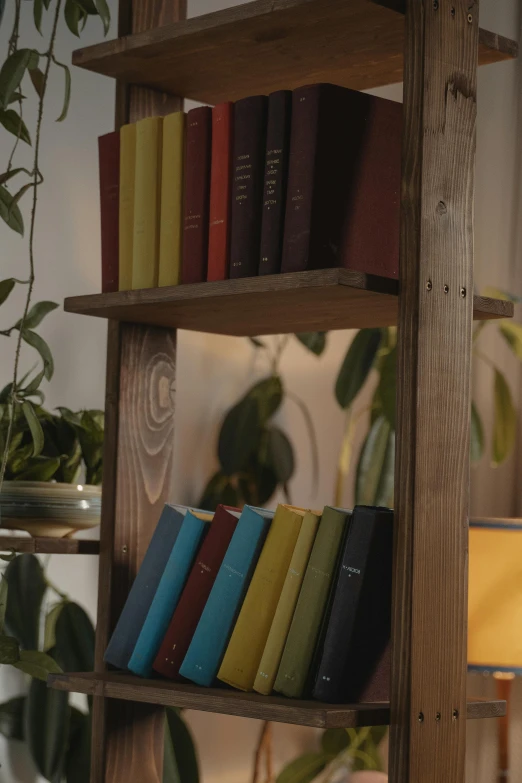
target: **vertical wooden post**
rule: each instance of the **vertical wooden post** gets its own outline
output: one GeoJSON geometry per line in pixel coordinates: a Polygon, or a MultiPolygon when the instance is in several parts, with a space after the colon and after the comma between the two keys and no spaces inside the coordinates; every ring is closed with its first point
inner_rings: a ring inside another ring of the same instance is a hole
{"type": "MultiPolygon", "coordinates": [[[[173,331],[110,322],[108,334],[106,392],[106,418],[97,631],[96,640],[95,671],[105,671],[103,656],[108,640],[146,549],[163,504],[167,500],[172,470],[176,337],[173,331]]],[[[106,700],[103,696],[95,696],[93,710],[91,783],[117,783],[134,780],[144,783],[161,783],[163,762],[163,709],[156,706],[106,700]]],[[[118,26],[120,36],[153,28],[186,17],[187,0],[120,0],[118,26]]],[[[180,99],[138,86],[118,84],[116,99],[116,128],[127,122],[150,116],[164,115],[183,107],[180,99]]]]}
{"type": "Polygon", "coordinates": [[[396,513],[391,719],[390,783],[460,783],[464,780],[466,697],[467,555],[469,472],[470,373],[472,337],[473,261],[473,210],[478,29],[478,3],[474,0],[408,0],[406,21],[400,295],[397,424],[396,513]]]}

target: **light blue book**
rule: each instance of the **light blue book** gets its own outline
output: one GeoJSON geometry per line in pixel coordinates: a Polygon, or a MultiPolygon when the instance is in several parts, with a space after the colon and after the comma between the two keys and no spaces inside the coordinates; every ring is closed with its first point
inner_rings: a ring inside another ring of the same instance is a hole
{"type": "Polygon", "coordinates": [[[209,527],[213,515],[206,512],[188,510],[186,514],[164,570],[146,618],[129,661],[128,668],[134,673],[144,677],[150,676],[152,672],[152,665],[168,628],[169,623],[202,540],[209,527]]]}
{"type": "Polygon", "coordinates": [[[200,685],[210,686],[215,679],[259,556],[274,512],[249,506],[245,506],[237,525],[186,655],[180,668],[180,675],[200,685]]]}

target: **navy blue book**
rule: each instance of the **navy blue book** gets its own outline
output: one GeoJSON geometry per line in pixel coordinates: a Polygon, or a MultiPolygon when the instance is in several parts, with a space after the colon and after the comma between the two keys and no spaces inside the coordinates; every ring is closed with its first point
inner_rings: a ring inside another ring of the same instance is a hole
{"type": "Polygon", "coordinates": [[[130,591],[105,653],[104,661],[122,670],[127,669],[130,659],[148,613],[165,568],[178,535],[188,507],[166,504],[163,510],[142,563],[130,591]]]}

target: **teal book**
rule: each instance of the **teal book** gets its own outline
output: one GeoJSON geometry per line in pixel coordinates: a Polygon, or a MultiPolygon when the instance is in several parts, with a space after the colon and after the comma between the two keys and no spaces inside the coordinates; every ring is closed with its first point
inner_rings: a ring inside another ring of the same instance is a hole
{"type": "Polygon", "coordinates": [[[207,531],[213,515],[205,512],[187,510],[178,535],[167,562],[129,662],[128,669],[134,673],[144,677],[151,676],[153,663],[164,637],[200,545],[207,531]]]}
{"type": "Polygon", "coordinates": [[[265,540],[274,512],[246,506],[241,515],[186,655],[179,671],[180,675],[200,685],[209,686],[213,683],[224,655],[252,575],[265,540]]]}

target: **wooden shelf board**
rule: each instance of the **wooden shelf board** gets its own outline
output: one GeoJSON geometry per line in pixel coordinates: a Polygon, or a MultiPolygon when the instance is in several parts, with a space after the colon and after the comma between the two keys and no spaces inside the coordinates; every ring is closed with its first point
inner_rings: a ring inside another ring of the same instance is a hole
{"type": "Polygon", "coordinates": [[[49,554],[78,554],[95,555],[99,554],[99,541],[95,540],[67,538],[41,537],[24,537],[0,535],[0,552],[8,552],[12,550],[18,553],[49,554]]]}
{"type": "MultiPolygon", "coordinates": [[[[382,0],[382,4],[368,0],[258,0],[182,21],[78,50],[73,55],[73,64],[132,83],[142,84],[165,92],[211,104],[280,89],[292,89],[307,83],[327,81],[360,90],[400,82],[403,78],[404,20],[401,0],[382,0]]],[[[480,33],[479,64],[488,64],[517,56],[517,43],[482,29],[480,33]]]]}
{"type": "MultiPolygon", "coordinates": [[[[350,705],[333,705],[310,701],[294,700],[281,697],[267,697],[256,694],[223,689],[206,688],[185,684],[179,684],[161,680],[145,680],[129,675],[118,673],[68,673],[49,676],[48,685],[54,689],[125,700],[177,707],[265,720],[324,728],[349,727],[389,724],[389,703],[381,703],[350,705]]],[[[482,700],[469,700],[467,715],[468,719],[502,717],[507,707],[504,701],[482,700]]]]}
{"type": "MultiPolygon", "coordinates": [[[[390,326],[397,323],[398,301],[398,285],[396,281],[343,269],[329,269],[223,281],[66,298],[64,307],[67,312],[109,318],[114,320],[228,335],[245,336],[340,329],[390,326]]],[[[477,320],[512,317],[513,303],[482,297],[474,297],[474,315],[477,320]]],[[[448,293],[448,297],[461,295],[456,291],[448,293]]]]}

